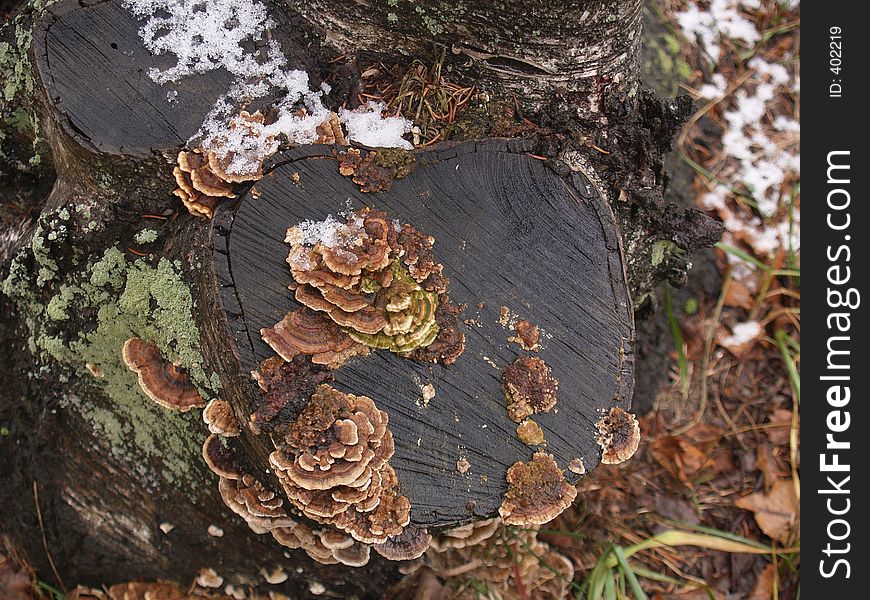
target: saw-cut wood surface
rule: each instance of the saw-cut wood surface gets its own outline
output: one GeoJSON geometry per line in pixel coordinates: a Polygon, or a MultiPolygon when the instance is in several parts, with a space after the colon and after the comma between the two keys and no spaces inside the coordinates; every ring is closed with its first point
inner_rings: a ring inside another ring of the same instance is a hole
{"type": "MultiPolygon", "coordinates": [[[[505,472],[513,463],[530,459],[535,449],[517,439],[516,424],[508,418],[501,371],[518,356],[542,357],[559,381],[558,403],[551,412],[533,416],[545,433],[547,450],[564,470],[571,459],[581,458],[589,471],[600,462],[595,423],[612,405],[629,409],[633,375],[633,321],[616,228],[610,211],[593,186],[580,174],[566,180],[526,153],[523,142],[495,141],[469,142],[417,152],[417,168],[384,192],[362,193],[349,177],[340,176],[332,148],[310,147],[276,156],[275,167],[255,185],[255,191],[216,216],[213,239],[221,292],[243,368],[251,370],[273,353],[258,335],[261,328],[272,326],[297,305],[287,288],[292,281],[285,259],[289,250],[283,240],[287,227],[308,221],[371,205],[435,238],[435,254],[450,282],[450,298],[465,307],[461,317],[467,345],[454,366],[417,363],[383,350],[352,359],[335,372],[337,388],[370,397],[388,414],[397,449],[391,461],[412,504],[412,522],[427,526],[441,526],[495,514],[507,487],[505,472]],[[529,353],[507,339],[516,333],[498,322],[504,306],[515,319],[526,319],[541,329],[541,351],[529,353]],[[422,401],[421,386],[432,383],[436,394],[427,404],[422,401]],[[456,467],[461,458],[471,466],[463,475],[456,467]]],[[[570,482],[578,477],[566,471],[570,482]]]]}

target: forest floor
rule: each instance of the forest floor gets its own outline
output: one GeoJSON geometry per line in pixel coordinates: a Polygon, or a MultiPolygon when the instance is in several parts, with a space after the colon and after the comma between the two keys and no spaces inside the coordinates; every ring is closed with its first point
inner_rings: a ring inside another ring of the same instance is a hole
{"type": "Polygon", "coordinates": [[[680,86],[695,98],[698,109],[678,140],[677,153],[693,169],[696,206],[725,222],[727,231],[714,256],[722,284],[713,296],[690,282],[687,294],[662,290],[660,308],[672,329],[670,382],[658,393],[641,423],[644,441],[632,460],[617,466],[602,465],[581,483],[575,506],[549,525],[540,537],[572,558],[576,568],[574,593],[583,598],[606,580],[604,598],[631,598],[631,570],[649,598],[704,598],[762,600],[799,598],[799,383],[800,348],[799,9],[772,2],[713,0],[706,4],[668,0],[658,3],[671,35],[680,48],[678,58],[689,79],[680,86]],[[627,559],[622,568],[613,547],[618,547],[627,559]]]}
{"type": "MultiPolygon", "coordinates": [[[[657,309],[670,331],[670,376],[641,420],[643,443],[633,459],[618,466],[603,465],[581,482],[576,505],[542,530],[539,537],[571,559],[575,566],[571,598],[697,598],[771,600],[799,598],[799,459],[800,271],[799,92],[800,8],[774,0],[657,0],[656,21],[664,25],[657,41],[683,80],[680,91],[696,98],[697,111],[677,141],[676,152],[692,173],[696,206],[726,223],[727,232],[715,252],[716,290],[692,280],[686,290],[661,289],[657,309]]],[[[0,582],[25,597],[52,597],[51,589],[39,583],[34,589],[29,571],[15,567],[14,551],[0,552],[0,582]]],[[[503,595],[525,597],[523,589],[503,595]]]]}

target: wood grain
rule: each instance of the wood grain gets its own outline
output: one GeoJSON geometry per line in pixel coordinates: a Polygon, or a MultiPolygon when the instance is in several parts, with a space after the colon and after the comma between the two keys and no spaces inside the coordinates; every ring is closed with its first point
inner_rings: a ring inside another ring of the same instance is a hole
{"type": "Polygon", "coordinates": [[[286,287],[291,281],[283,238],[287,227],[306,220],[319,220],[352,207],[372,206],[435,237],[435,252],[450,280],[450,298],[464,305],[466,350],[454,366],[415,363],[384,351],[350,361],[336,372],[336,386],[345,391],[369,396],[388,413],[397,448],[391,461],[412,504],[412,522],[428,526],[441,526],[495,514],[506,489],[505,470],[516,461],[530,459],[533,450],[516,439],[515,425],[507,416],[500,371],[524,351],[506,339],[514,333],[498,324],[500,306],[542,328],[543,348],[539,353],[560,383],[556,410],[534,417],[545,431],[548,449],[562,467],[579,456],[590,470],[600,462],[594,424],[610,406],[629,408],[633,379],[633,321],[616,228],[608,207],[585,178],[564,179],[524,152],[522,142],[493,141],[486,143],[469,142],[417,153],[418,168],[386,192],[363,195],[349,178],[340,176],[330,149],[312,147],[279,155],[271,172],[256,184],[256,197],[248,195],[216,216],[213,240],[221,292],[243,367],[249,369],[273,354],[257,333],[297,306],[286,287]],[[437,395],[423,407],[420,386],[433,383],[437,395]],[[455,467],[461,457],[472,466],[464,476],[455,467]],[[298,186],[290,178],[299,173],[298,186]]]}
{"type": "MultiPolygon", "coordinates": [[[[217,100],[229,90],[234,78],[225,68],[188,76],[177,82],[158,84],[151,79],[148,71],[165,69],[176,64],[176,57],[170,54],[152,55],[140,39],[138,30],[145,23],[136,18],[116,0],[80,3],[75,0],[63,0],[49,7],[34,35],[36,67],[49,98],[58,113],[60,124],[82,144],[105,153],[139,157],[149,157],[153,151],[183,146],[197,131],[217,100]]],[[[269,13],[275,24],[274,38],[280,43],[289,68],[308,68],[308,52],[302,45],[286,11],[279,6],[269,13]]],[[[267,104],[274,98],[266,96],[252,105],[251,111],[267,104]]]]}

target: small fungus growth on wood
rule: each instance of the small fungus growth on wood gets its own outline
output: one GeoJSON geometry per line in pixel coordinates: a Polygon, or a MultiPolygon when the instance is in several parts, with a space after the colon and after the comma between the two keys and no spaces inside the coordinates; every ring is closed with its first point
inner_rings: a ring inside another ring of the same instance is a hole
{"type": "Polygon", "coordinates": [[[618,407],[613,407],[608,414],[603,417],[595,424],[599,434],[596,438],[603,451],[601,462],[605,464],[617,464],[628,460],[637,450],[640,440],[640,429],[639,424],[635,416],[618,407]]]}
{"type": "Polygon", "coordinates": [[[530,418],[527,418],[518,425],[516,430],[518,439],[528,445],[541,445],[545,443],[545,439],[544,432],[538,424],[530,418]]]}
{"type": "Polygon", "coordinates": [[[517,322],[513,327],[517,335],[508,337],[508,341],[514,342],[518,344],[526,351],[537,351],[540,347],[539,341],[540,339],[540,332],[537,326],[527,320],[523,319],[517,322]]]}
{"type": "Polygon", "coordinates": [[[509,488],[498,511],[505,523],[511,525],[540,525],[553,519],[570,506],[576,496],[577,490],[566,481],[562,472],[551,455],[543,452],[536,452],[528,463],[517,462],[508,469],[506,476],[509,488]]]}
{"type": "Polygon", "coordinates": [[[519,357],[503,370],[503,385],[507,400],[509,418],[518,423],[530,415],[549,411],[556,405],[557,397],[558,382],[544,361],[536,357],[519,357]]]}

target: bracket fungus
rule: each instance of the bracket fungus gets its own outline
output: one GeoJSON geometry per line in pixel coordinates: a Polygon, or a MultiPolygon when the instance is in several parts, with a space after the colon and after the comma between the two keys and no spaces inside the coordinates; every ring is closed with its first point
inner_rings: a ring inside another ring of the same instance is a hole
{"type": "Polygon", "coordinates": [[[177,157],[177,164],[173,171],[173,175],[177,186],[173,193],[180,198],[184,205],[192,215],[212,218],[215,207],[224,199],[235,197],[231,184],[225,181],[210,168],[208,155],[203,153],[202,149],[196,149],[192,151],[181,150],[177,157]]]}
{"type": "Polygon", "coordinates": [[[618,407],[613,407],[608,414],[603,417],[595,424],[599,434],[596,438],[603,451],[601,462],[605,464],[618,464],[631,458],[638,448],[640,440],[640,429],[639,424],[635,416],[618,407]]]}
{"type": "Polygon", "coordinates": [[[221,435],[227,437],[234,437],[240,435],[240,429],[239,424],[234,415],[232,408],[228,402],[218,399],[211,399],[202,412],[203,420],[211,433],[221,435]]]}
{"type": "Polygon", "coordinates": [[[507,525],[540,525],[553,519],[570,506],[577,494],[576,488],[565,481],[564,475],[552,456],[544,452],[536,452],[528,463],[518,462],[511,466],[507,472],[508,490],[499,509],[499,513],[507,525]]]}
{"type": "Polygon", "coordinates": [[[389,560],[398,561],[413,560],[423,555],[430,546],[432,541],[432,537],[426,529],[411,525],[408,525],[399,535],[388,537],[386,541],[376,544],[373,547],[377,553],[389,560]]]}
{"type": "Polygon", "coordinates": [[[347,145],[347,140],[342,129],[339,116],[335,112],[330,112],[329,117],[317,126],[315,131],[317,136],[314,142],[316,144],[324,144],[347,145]]]}
{"type": "Polygon", "coordinates": [[[519,357],[503,370],[503,385],[508,403],[508,412],[511,419],[518,423],[530,415],[550,411],[556,404],[557,400],[556,393],[559,385],[557,381],[544,361],[536,357],[519,357]]]}
{"type": "Polygon", "coordinates": [[[225,479],[236,480],[242,478],[242,472],[235,459],[233,450],[218,434],[212,433],[206,440],[203,445],[202,451],[203,457],[209,469],[220,477],[225,479]]]}
{"type": "Polygon", "coordinates": [[[442,552],[452,548],[458,549],[478,544],[492,537],[497,531],[501,524],[501,519],[497,518],[493,518],[479,521],[474,521],[465,525],[446,530],[433,537],[431,541],[431,546],[434,551],[438,552],[442,552]]]}
{"type": "Polygon", "coordinates": [[[154,345],[138,338],[131,338],[125,342],[122,351],[123,360],[129,369],[137,373],[139,386],[146,395],[163,407],[184,412],[204,406],[205,401],[184,371],[173,363],[163,360],[160,349],[154,345]]]}
{"type": "Polygon", "coordinates": [[[282,440],[276,441],[276,451],[271,454],[270,460],[289,500],[307,517],[317,522],[331,525],[351,535],[355,540],[368,544],[384,542],[389,537],[399,535],[410,521],[410,501],[399,492],[398,478],[387,462],[394,452],[393,436],[387,427],[388,418],[369,397],[346,394],[322,383],[317,389],[306,406],[289,426],[282,440]]]}
{"type": "Polygon", "coordinates": [[[291,549],[303,549],[310,558],[322,564],[343,564],[347,566],[358,567],[366,565],[370,558],[371,546],[355,541],[352,537],[330,529],[314,530],[302,522],[292,527],[277,528],[272,531],[273,537],[282,545],[291,549]]]}
{"type": "Polygon", "coordinates": [[[219,492],[227,507],[244,519],[253,532],[260,534],[270,532],[277,528],[284,528],[296,526],[297,521],[290,517],[284,508],[284,500],[274,491],[268,488],[251,475],[245,474],[237,479],[220,478],[218,488],[219,492]]]}
{"type": "Polygon", "coordinates": [[[288,229],[285,240],[291,247],[287,259],[294,281],[292,288],[296,300],[309,310],[293,311],[273,327],[261,331],[264,340],[287,361],[299,354],[310,354],[314,362],[336,368],[348,357],[362,352],[356,345],[376,349],[386,349],[415,359],[415,352],[434,343],[439,353],[416,357],[448,364],[455,361],[464,347],[464,336],[455,323],[458,310],[450,305],[447,295],[447,280],[441,275],[443,267],[435,261],[432,249],[435,239],[423,235],[410,225],[391,222],[383,211],[365,208],[346,215],[348,221],[341,223],[331,217],[322,223],[306,223],[288,229]],[[336,325],[331,329],[324,317],[336,325]],[[438,321],[448,325],[443,331],[438,321]]]}
{"type": "Polygon", "coordinates": [[[289,313],[278,323],[271,328],[260,329],[262,338],[280,357],[289,362],[300,355],[310,355],[313,363],[336,368],[353,355],[365,355],[368,351],[367,347],[355,341],[336,324],[327,314],[304,307],[289,313]]]}

